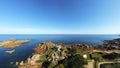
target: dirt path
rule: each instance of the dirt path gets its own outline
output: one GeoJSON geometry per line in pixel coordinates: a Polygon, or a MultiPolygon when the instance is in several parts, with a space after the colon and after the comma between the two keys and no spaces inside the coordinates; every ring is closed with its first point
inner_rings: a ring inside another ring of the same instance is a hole
{"type": "Polygon", "coordinates": [[[109,62],[102,62],[98,63],[98,68],[100,68],[101,63],[102,64],[104,64],[109,63],[107,64],[114,63],[120,63],[120,61],[116,62],[111,62],[113,61],[109,62]]]}
{"type": "Polygon", "coordinates": [[[88,63],[87,68],[94,68],[94,60],[89,60],[88,63]]]}

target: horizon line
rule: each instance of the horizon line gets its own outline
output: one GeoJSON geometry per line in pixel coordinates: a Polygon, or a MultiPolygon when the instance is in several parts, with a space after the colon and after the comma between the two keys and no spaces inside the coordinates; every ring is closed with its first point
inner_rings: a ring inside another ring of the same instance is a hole
{"type": "MultiPolygon", "coordinates": [[[[108,33],[95,33],[91,34],[92,33],[88,34],[76,34],[78,33],[74,34],[72,34],[68,33],[70,34],[66,34],[62,33],[64,34],[57,34],[56,35],[93,35],[97,34],[96,35],[102,34],[103,35],[108,35],[106,34],[108,33]]],[[[22,34],[16,33],[18,34],[14,34],[10,33],[12,34],[0,34],[1,35],[34,35],[33,33],[26,34],[22,34]]],[[[51,34],[43,34],[41,33],[41,35],[55,35],[56,34],[51,34]]],[[[120,35],[120,34],[116,33],[113,33],[113,34],[115,34],[120,35]]],[[[110,35],[112,34],[112,33],[109,33],[108,34],[110,35]]],[[[37,34],[36,35],[40,35],[40,34],[35,33],[37,34]]]]}

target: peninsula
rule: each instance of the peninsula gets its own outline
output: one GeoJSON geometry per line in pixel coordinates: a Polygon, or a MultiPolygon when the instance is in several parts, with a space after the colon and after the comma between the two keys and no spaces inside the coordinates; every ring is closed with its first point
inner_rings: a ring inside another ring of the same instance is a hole
{"type": "Polygon", "coordinates": [[[0,46],[4,48],[14,48],[22,45],[22,44],[30,42],[30,40],[22,40],[10,39],[11,40],[7,40],[0,42],[0,46]]]}
{"type": "Polygon", "coordinates": [[[114,39],[112,40],[106,40],[104,43],[104,44],[94,46],[85,44],[68,45],[61,44],[57,44],[50,42],[45,42],[41,43],[36,47],[34,48],[34,52],[31,57],[29,57],[25,60],[22,61],[18,63],[17,67],[20,68],[99,68],[103,67],[101,68],[106,68],[106,63],[108,68],[111,66],[111,62],[113,64],[112,67],[115,68],[116,64],[116,61],[119,66],[120,62],[119,64],[120,60],[119,61],[120,56],[120,49],[119,51],[120,45],[119,46],[120,42],[120,39],[114,39]]]}
{"type": "Polygon", "coordinates": [[[61,44],[57,44],[50,42],[45,42],[40,44],[35,48],[34,49],[34,54],[30,57],[26,59],[28,60],[24,61],[21,61],[18,66],[18,68],[70,68],[69,66],[71,66],[71,68],[78,68],[78,67],[83,68],[84,66],[82,65],[87,64],[87,59],[82,57],[81,52],[76,50],[76,48],[69,46],[61,44]]]}

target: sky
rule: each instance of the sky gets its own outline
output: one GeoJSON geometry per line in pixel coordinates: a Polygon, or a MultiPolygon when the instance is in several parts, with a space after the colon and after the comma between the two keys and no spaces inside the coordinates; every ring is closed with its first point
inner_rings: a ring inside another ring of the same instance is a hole
{"type": "Polygon", "coordinates": [[[0,34],[119,34],[120,32],[120,0],[0,0],[0,34]]]}

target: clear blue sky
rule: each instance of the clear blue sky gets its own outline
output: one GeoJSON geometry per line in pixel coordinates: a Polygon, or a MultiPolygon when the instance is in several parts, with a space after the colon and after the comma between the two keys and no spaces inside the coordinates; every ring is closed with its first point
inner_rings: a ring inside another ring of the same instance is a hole
{"type": "Polygon", "coordinates": [[[116,34],[120,33],[120,0],[0,0],[0,34],[116,34]]]}

